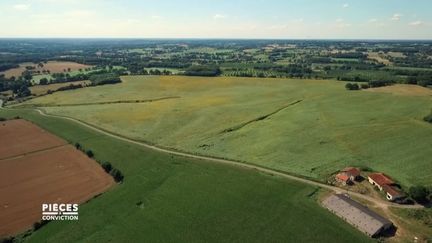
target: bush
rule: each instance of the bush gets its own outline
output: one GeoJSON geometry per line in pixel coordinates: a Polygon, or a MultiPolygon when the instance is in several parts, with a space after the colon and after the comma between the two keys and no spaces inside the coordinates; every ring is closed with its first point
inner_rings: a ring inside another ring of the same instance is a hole
{"type": "Polygon", "coordinates": [[[93,158],[94,156],[94,152],[93,154],[92,150],[88,150],[87,149],[86,154],[89,158],[93,158]]]}
{"type": "Polygon", "coordinates": [[[110,174],[114,179],[116,182],[120,182],[123,181],[124,176],[122,174],[118,169],[114,168],[110,171],[110,174]]]}
{"type": "Polygon", "coordinates": [[[221,71],[219,67],[213,66],[208,66],[203,65],[199,66],[192,66],[188,68],[185,72],[185,75],[190,76],[208,76],[206,77],[219,76],[221,73],[221,71]]]}
{"type": "Polygon", "coordinates": [[[368,172],[373,172],[372,168],[365,166],[361,166],[359,167],[361,171],[368,172]]]}
{"type": "Polygon", "coordinates": [[[426,87],[431,84],[431,82],[426,80],[420,80],[422,81],[418,81],[417,84],[421,86],[426,87]]]}
{"type": "Polygon", "coordinates": [[[4,238],[0,239],[0,243],[13,243],[14,241],[14,237],[6,237],[8,238],[4,238]]]}
{"type": "Polygon", "coordinates": [[[345,86],[346,89],[349,90],[359,90],[360,88],[358,84],[354,83],[355,84],[349,83],[348,82],[345,86]]]}
{"type": "Polygon", "coordinates": [[[375,80],[377,81],[370,81],[369,83],[369,87],[372,88],[383,87],[388,86],[393,84],[393,82],[389,81],[379,80],[375,80]]]}
{"type": "Polygon", "coordinates": [[[47,78],[42,78],[41,80],[40,78],[39,84],[42,85],[47,85],[49,82],[47,78]]]}
{"type": "Polygon", "coordinates": [[[431,123],[432,123],[432,113],[429,115],[424,117],[424,121],[431,123]]]}
{"type": "Polygon", "coordinates": [[[81,150],[82,147],[81,146],[79,143],[75,143],[75,148],[79,150],[81,150]]]}
{"type": "Polygon", "coordinates": [[[41,222],[37,222],[33,224],[33,230],[35,231],[39,229],[43,226],[47,224],[49,221],[42,220],[41,222]]]}
{"type": "Polygon", "coordinates": [[[103,169],[104,169],[106,173],[110,173],[113,167],[112,166],[109,162],[103,162],[101,165],[103,169]]]}
{"type": "Polygon", "coordinates": [[[0,116],[0,121],[6,121],[8,119],[1,117],[0,116]]]}
{"type": "Polygon", "coordinates": [[[89,77],[91,78],[89,78],[92,83],[92,85],[101,85],[110,84],[121,83],[121,79],[120,79],[119,75],[112,73],[109,73],[105,74],[96,74],[89,77]]]}
{"type": "Polygon", "coordinates": [[[412,198],[416,201],[420,203],[424,203],[429,201],[428,200],[429,191],[426,187],[422,186],[414,186],[409,189],[409,193],[412,198]]]}
{"type": "Polygon", "coordinates": [[[80,84],[74,85],[75,84],[70,84],[70,85],[58,88],[56,91],[62,91],[73,90],[81,88],[82,88],[84,87],[80,84]]]}
{"type": "Polygon", "coordinates": [[[26,86],[22,86],[18,89],[13,91],[15,92],[14,93],[20,98],[26,97],[31,95],[31,93],[30,89],[26,86]]]}
{"type": "Polygon", "coordinates": [[[369,85],[367,84],[361,84],[361,89],[368,89],[369,87],[369,85]]]}

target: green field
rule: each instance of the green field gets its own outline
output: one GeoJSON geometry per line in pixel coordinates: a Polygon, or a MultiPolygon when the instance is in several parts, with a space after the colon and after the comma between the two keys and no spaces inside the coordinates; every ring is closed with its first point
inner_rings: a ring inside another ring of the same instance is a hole
{"type": "Polygon", "coordinates": [[[366,242],[371,240],[317,204],[314,193],[315,188],[251,170],[181,158],[153,151],[100,134],[69,121],[43,117],[27,110],[15,111],[0,110],[0,117],[13,117],[19,115],[33,122],[73,143],[78,141],[86,148],[91,148],[95,153],[96,159],[103,161],[108,160],[126,176],[124,182],[79,208],[79,222],[51,222],[25,239],[31,242],[135,242],[144,241],[149,242],[309,242],[366,242]]]}
{"type": "Polygon", "coordinates": [[[432,186],[430,159],[432,155],[430,147],[432,140],[432,126],[421,119],[431,111],[432,96],[395,95],[373,92],[349,92],[344,89],[345,82],[314,80],[256,79],[240,78],[158,77],[128,76],[123,78],[124,83],[112,86],[95,87],[72,91],[62,92],[32,100],[26,104],[44,106],[64,104],[64,107],[46,107],[46,112],[74,117],[118,134],[168,147],[199,154],[228,158],[256,164],[325,181],[329,175],[345,166],[365,166],[388,174],[406,186],[417,184],[432,186]],[[128,100],[154,99],[174,96],[179,97],[155,102],[119,104],[67,106],[73,104],[128,100]]]}

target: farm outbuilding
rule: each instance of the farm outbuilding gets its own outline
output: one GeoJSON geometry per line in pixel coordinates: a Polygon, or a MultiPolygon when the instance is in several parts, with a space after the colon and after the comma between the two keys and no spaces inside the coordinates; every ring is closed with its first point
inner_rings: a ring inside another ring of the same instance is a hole
{"type": "Polygon", "coordinates": [[[352,167],[346,167],[348,168],[344,168],[341,172],[349,177],[351,181],[355,181],[359,179],[361,177],[361,173],[360,169],[352,167]]]}
{"type": "Polygon", "coordinates": [[[377,186],[382,192],[384,184],[385,185],[390,185],[394,184],[394,181],[390,178],[382,173],[373,173],[368,176],[368,180],[372,185],[377,186]]]}
{"type": "Polygon", "coordinates": [[[393,226],[392,222],[376,213],[365,206],[353,200],[347,196],[343,194],[335,194],[327,198],[322,202],[323,206],[359,230],[371,237],[374,237],[379,235],[393,226]]]}
{"type": "Polygon", "coordinates": [[[377,187],[380,191],[385,191],[387,200],[392,201],[393,201],[404,198],[405,194],[399,190],[399,189],[394,186],[395,184],[393,180],[384,174],[382,173],[373,173],[368,176],[368,182],[377,187]]]}
{"type": "Polygon", "coordinates": [[[361,173],[360,169],[352,167],[347,167],[340,171],[335,177],[336,180],[344,185],[348,185],[352,184],[361,177],[361,173]]]}
{"type": "Polygon", "coordinates": [[[339,183],[340,181],[343,185],[347,185],[352,183],[352,181],[349,176],[343,173],[340,173],[336,175],[335,178],[339,183]]]}
{"type": "Polygon", "coordinates": [[[383,188],[384,192],[385,190],[387,200],[391,201],[395,201],[396,200],[405,198],[405,194],[395,187],[388,185],[384,185],[383,188]]]}

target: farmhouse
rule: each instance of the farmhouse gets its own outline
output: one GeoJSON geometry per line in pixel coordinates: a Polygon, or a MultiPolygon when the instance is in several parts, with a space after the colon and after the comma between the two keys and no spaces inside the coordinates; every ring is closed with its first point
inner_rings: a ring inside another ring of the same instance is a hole
{"type": "Polygon", "coordinates": [[[371,237],[376,237],[393,226],[392,222],[376,213],[363,205],[353,200],[347,196],[342,194],[335,194],[327,198],[322,202],[323,206],[359,230],[371,237]]]}
{"type": "Polygon", "coordinates": [[[348,167],[344,169],[334,177],[339,182],[343,183],[345,185],[350,184],[360,178],[360,170],[357,168],[352,167],[348,167]]]}
{"type": "Polygon", "coordinates": [[[399,190],[395,187],[393,186],[395,183],[392,179],[382,173],[373,173],[368,176],[368,181],[373,185],[377,187],[380,191],[385,191],[387,200],[392,201],[405,197],[405,195],[399,190]]]}
{"type": "Polygon", "coordinates": [[[340,173],[336,175],[335,178],[337,181],[343,183],[344,185],[351,184],[352,182],[352,181],[349,176],[343,173],[340,173]]]}
{"type": "Polygon", "coordinates": [[[360,169],[352,167],[348,167],[344,169],[340,172],[343,173],[349,177],[351,179],[349,180],[356,181],[358,179],[359,179],[361,171],[360,170],[360,169]]]}

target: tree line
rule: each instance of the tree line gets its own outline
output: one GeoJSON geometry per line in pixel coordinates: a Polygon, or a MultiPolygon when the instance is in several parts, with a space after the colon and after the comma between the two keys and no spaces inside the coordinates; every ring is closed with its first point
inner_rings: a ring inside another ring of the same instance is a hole
{"type": "MultiPolygon", "coordinates": [[[[118,183],[123,182],[124,178],[124,176],[120,170],[116,168],[114,168],[110,162],[104,161],[106,162],[101,162],[96,160],[105,172],[112,176],[114,180],[118,183]]],[[[92,150],[83,148],[83,146],[79,143],[75,143],[75,148],[85,153],[89,158],[94,159],[95,155],[93,151],[92,150]]]]}

